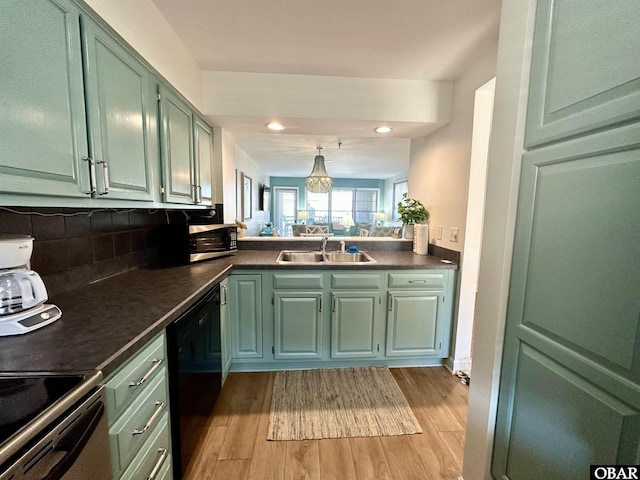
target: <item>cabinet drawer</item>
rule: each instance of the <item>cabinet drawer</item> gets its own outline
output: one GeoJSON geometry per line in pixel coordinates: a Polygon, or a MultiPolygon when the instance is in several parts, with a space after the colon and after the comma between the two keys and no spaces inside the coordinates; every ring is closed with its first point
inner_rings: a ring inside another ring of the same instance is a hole
{"type": "Polygon", "coordinates": [[[390,273],[388,277],[389,288],[435,288],[433,287],[444,288],[446,281],[447,272],[437,273],[417,273],[390,273]]]}
{"type": "Polygon", "coordinates": [[[164,336],[161,336],[152,341],[122,367],[120,371],[107,381],[105,388],[107,399],[107,412],[110,425],[114,422],[122,412],[155,376],[165,364],[164,336]]]}
{"type": "Polygon", "coordinates": [[[303,289],[316,288],[320,289],[323,288],[323,274],[273,274],[273,289],[303,289]]]}
{"type": "Polygon", "coordinates": [[[152,435],[161,419],[161,414],[167,410],[167,396],[166,371],[163,367],[158,374],[109,429],[113,468],[114,472],[119,472],[125,469],[135,454],[152,435]]]}
{"type": "Polygon", "coordinates": [[[351,288],[364,289],[380,289],[382,286],[382,274],[362,274],[340,273],[331,275],[331,287],[337,289],[351,288]]]}
{"type": "Polygon", "coordinates": [[[122,476],[120,480],[135,480],[145,478],[149,478],[155,467],[158,473],[155,478],[156,480],[172,478],[171,465],[171,449],[169,429],[169,415],[165,413],[159,423],[153,434],[134,459],[122,476]]]}

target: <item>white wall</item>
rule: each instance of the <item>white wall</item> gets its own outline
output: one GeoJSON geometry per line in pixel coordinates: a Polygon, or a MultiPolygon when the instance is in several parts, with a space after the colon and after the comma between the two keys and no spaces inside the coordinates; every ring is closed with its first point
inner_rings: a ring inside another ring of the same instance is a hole
{"type": "Polygon", "coordinates": [[[259,234],[265,223],[269,221],[270,211],[259,211],[259,185],[269,185],[269,176],[262,171],[255,162],[246,152],[236,145],[235,148],[235,168],[237,172],[241,172],[250,177],[252,181],[252,219],[243,221],[248,225],[248,229],[244,232],[246,236],[255,236],[259,234]]]}
{"type": "Polygon", "coordinates": [[[409,187],[409,196],[418,199],[424,203],[431,215],[430,221],[431,227],[430,242],[440,246],[458,251],[462,251],[466,213],[472,134],[475,90],[495,76],[497,49],[492,49],[479,57],[454,84],[452,119],[449,124],[425,138],[412,140],[410,150],[409,187]],[[449,241],[449,227],[458,227],[460,231],[458,244],[449,241]],[[435,225],[442,225],[443,231],[442,240],[436,240],[432,230],[435,225]]]}
{"type": "Polygon", "coordinates": [[[236,174],[235,151],[235,139],[233,134],[225,130],[221,130],[221,134],[222,176],[223,180],[222,193],[222,198],[224,219],[224,223],[229,224],[234,223],[237,218],[236,189],[236,174]]]}
{"type": "Polygon", "coordinates": [[[121,35],[124,39],[197,108],[202,111],[202,87],[200,70],[195,60],[172,28],[151,0],[85,0],[88,5],[121,35]]]}
{"type": "Polygon", "coordinates": [[[490,478],[490,465],[494,435],[500,369],[511,265],[519,176],[523,144],[525,108],[528,85],[531,43],[536,0],[503,0],[502,6],[492,133],[490,138],[485,210],[473,346],[473,380],[470,386],[463,472],[464,480],[482,480],[490,478]]]}

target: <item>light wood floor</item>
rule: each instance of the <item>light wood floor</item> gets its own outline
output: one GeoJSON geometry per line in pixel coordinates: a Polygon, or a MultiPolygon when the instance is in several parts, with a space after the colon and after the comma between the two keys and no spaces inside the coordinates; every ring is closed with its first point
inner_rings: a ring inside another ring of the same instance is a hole
{"type": "Polygon", "coordinates": [[[201,411],[185,422],[185,428],[193,433],[183,448],[183,462],[186,467],[185,480],[283,479],[410,480],[441,479],[454,480],[461,475],[468,395],[468,388],[444,368],[403,368],[391,370],[425,433],[415,435],[298,441],[266,441],[272,391],[275,372],[230,374],[212,413],[201,411]]]}

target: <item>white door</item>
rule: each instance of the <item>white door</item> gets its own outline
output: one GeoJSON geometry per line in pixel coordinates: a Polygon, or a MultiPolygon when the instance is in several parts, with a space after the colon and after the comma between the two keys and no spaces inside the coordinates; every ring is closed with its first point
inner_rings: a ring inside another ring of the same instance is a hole
{"type": "Polygon", "coordinates": [[[297,221],[298,199],[298,189],[291,187],[274,187],[275,199],[274,224],[279,230],[281,236],[291,237],[293,235],[291,226],[297,221]]]}

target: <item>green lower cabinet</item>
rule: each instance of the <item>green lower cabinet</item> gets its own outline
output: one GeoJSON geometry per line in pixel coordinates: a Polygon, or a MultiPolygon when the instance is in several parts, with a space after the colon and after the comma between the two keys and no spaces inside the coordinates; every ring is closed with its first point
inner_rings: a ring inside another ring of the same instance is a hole
{"type": "Polygon", "coordinates": [[[331,358],[341,359],[356,358],[378,358],[382,355],[381,350],[381,344],[383,337],[384,326],[381,321],[380,310],[381,297],[379,292],[332,292],[331,332],[331,358]]]}
{"type": "Polygon", "coordinates": [[[442,355],[442,340],[438,322],[438,311],[443,301],[443,292],[413,291],[388,291],[388,305],[386,347],[386,355],[390,357],[409,356],[442,355]]]}
{"type": "Polygon", "coordinates": [[[224,279],[220,284],[220,318],[221,340],[222,374],[222,382],[224,383],[231,367],[232,357],[232,340],[229,303],[229,279],[224,279]]]}
{"type": "Polygon", "coordinates": [[[228,276],[228,302],[227,308],[230,316],[232,347],[232,358],[237,359],[259,359],[263,357],[263,327],[262,294],[262,277],[258,274],[241,274],[228,276]]]}
{"type": "Polygon", "coordinates": [[[109,424],[109,441],[111,453],[113,479],[129,479],[148,478],[152,472],[160,472],[155,478],[171,478],[171,441],[169,433],[169,415],[167,370],[165,366],[166,350],[164,335],[160,335],[143,347],[105,381],[105,391],[107,395],[107,416],[109,424]]]}
{"type": "Polygon", "coordinates": [[[323,327],[323,292],[275,292],[274,297],[274,359],[321,359],[323,355],[323,344],[322,339],[323,327]]]}

